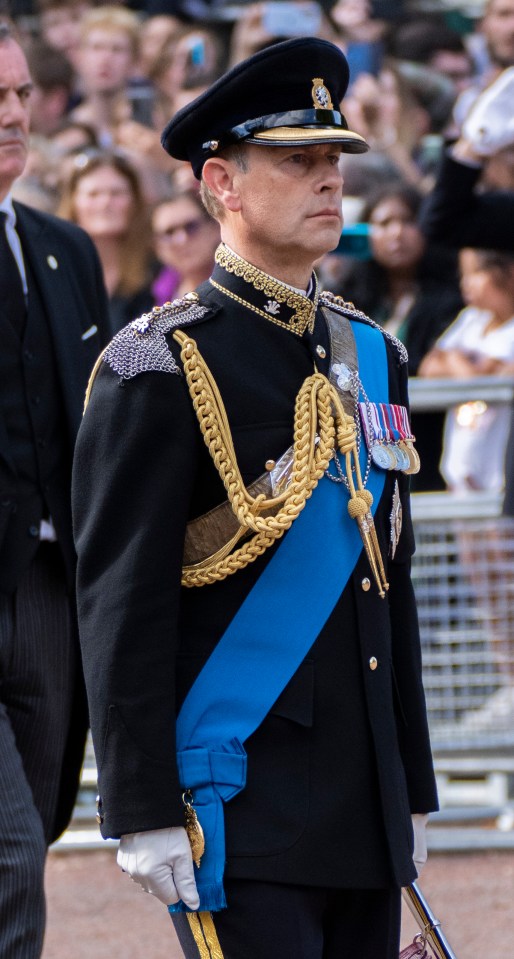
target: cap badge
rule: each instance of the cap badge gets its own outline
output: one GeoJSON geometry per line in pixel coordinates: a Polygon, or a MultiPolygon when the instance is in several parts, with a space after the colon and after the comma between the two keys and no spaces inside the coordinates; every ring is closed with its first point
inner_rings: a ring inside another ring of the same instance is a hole
{"type": "Polygon", "coordinates": [[[312,83],[312,96],[314,107],[317,109],[333,110],[333,105],[330,94],[322,78],[313,78],[312,83]]]}

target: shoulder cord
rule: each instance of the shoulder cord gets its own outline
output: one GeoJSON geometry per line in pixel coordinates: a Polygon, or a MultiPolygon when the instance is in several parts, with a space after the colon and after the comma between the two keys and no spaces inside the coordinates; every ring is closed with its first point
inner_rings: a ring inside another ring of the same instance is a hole
{"type": "Polygon", "coordinates": [[[293,463],[291,479],[286,490],[275,497],[266,499],[264,492],[252,497],[245,485],[238,467],[226,411],[216,383],[194,340],[181,331],[175,331],[174,338],[181,348],[181,357],[187,384],[202,435],[225,488],[233,511],[241,527],[228,544],[216,553],[197,564],[182,567],[182,584],[186,586],[200,586],[223,579],[252,562],[289,529],[305,505],[334,455],[336,447],[344,455],[350,498],[348,509],[351,517],[357,520],[366,551],[379,587],[387,587],[370,509],[373,499],[371,493],[363,487],[356,445],[356,426],[353,418],[345,412],[336,389],[324,375],[317,372],[306,378],[299,391],[295,403],[294,426],[293,463]],[[240,539],[252,531],[254,535],[234,552],[230,552],[240,539]],[[263,511],[277,510],[273,515],[262,515],[263,511]]]}
{"type": "Polygon", "coordinates": [[[90,374],[86,389],[85,397],[84,399],[83,414],[85,413],[89,403],[94,383],[97,375],[104,359],[104,355],[107,348],[104,348],[97,358],[90,374]]]}

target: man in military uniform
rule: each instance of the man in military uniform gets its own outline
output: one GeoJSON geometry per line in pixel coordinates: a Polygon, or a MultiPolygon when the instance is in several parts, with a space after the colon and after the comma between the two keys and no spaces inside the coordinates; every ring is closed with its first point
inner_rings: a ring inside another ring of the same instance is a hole
{"type": "Polygon", "coordinates": [[[190,161],[201,183],[205,203],[221,224],[222,240],[211,279],[191,294],[133,322],[107,348],[91,390],[77,446],[74,493],[81,637],[99,774],[99,819],[104,837],[121,837],[118,861],[125,871],[168,906],[186,957],[312,959],[355,955],[391,959],[398,956],[401,887],[414,879],[413,838],[437,804],[422,687],[419,639],[410,572],[413,537],[408,498],[408,476],[418,465],[408,421],[406,355],[400,344],[347,303],[319,290],[312,263],[337,245],[342,226],[340,152],[363,152],[368,146],[338,111],[348,83],[348,64],[338,48],[320,39],[301,38],[271,46],[235,67],[169,122],[162,143],[173,157],[190,161]]]}

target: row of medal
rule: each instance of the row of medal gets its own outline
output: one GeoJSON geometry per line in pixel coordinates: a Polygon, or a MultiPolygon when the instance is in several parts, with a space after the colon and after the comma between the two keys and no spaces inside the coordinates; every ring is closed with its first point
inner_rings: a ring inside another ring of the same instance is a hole
{"type": "Polygon", "coordinates": [[[373,403],[368,401],[359,403],[359,407],[362,425],[367,445],[373,461],[378,467],[388,470],[397,470],[409,475],[417,473],[420,468],[420,458],[414,446],[415,438],[412,434],[407,409],[399,404],[373,403]]]}

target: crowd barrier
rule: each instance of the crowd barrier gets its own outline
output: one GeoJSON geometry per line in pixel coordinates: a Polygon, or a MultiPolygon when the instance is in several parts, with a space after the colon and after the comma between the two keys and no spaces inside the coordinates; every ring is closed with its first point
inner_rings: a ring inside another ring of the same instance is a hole
{"type": "MultiPolygon", "coordinates": [[[[413,581],[417,601],[423,656],[423,673],[442,811],[435,821],[480,822],[494,825],[514,845],[514,641],[514,518],[502,516],[502,495],[473,491],[462,495],[444,492],[413,494],[412,505],[417,547],[413,562],[413,581]]],[[[410,398],[413,411],[434,411],[477,400],[487,404],[512,403],[514,398],[514,379],[503,377],[479,377],[467,380],[410,380],[410,398]]]]}

